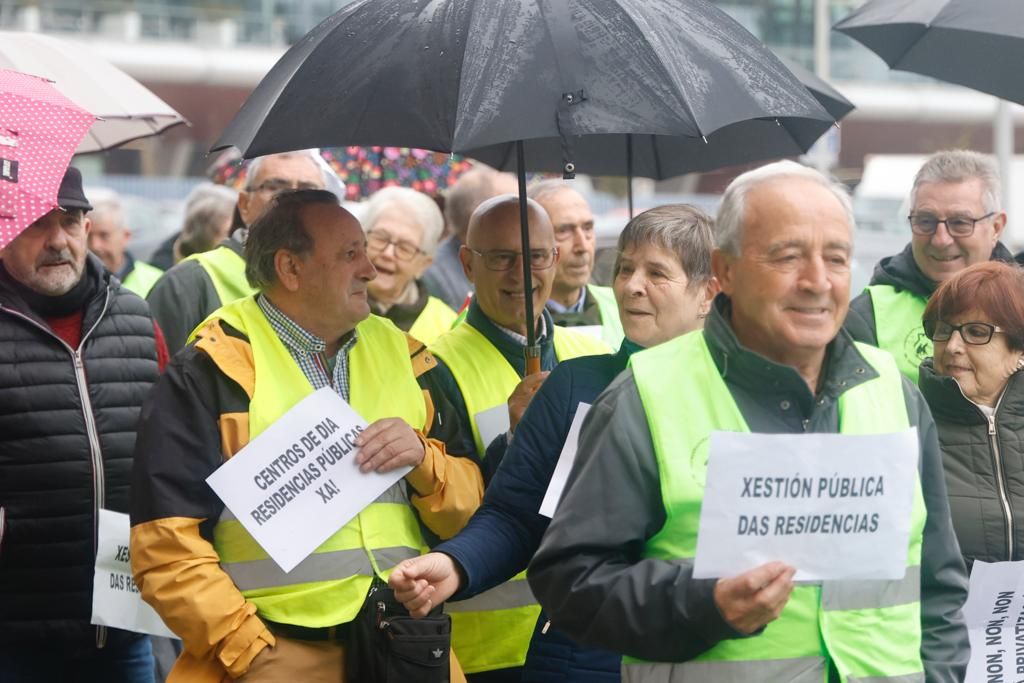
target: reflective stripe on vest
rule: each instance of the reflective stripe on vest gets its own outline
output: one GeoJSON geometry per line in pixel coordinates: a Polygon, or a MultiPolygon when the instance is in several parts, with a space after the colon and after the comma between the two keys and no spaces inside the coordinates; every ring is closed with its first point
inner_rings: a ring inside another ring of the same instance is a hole
{"type": "Polygon", "coordinates": [[[587,290],[589,295],[593,296],[601,316],[602,339],[614,350],[618,350],[624,338],[624,332],[621,324],[617,302],[613,291],[611,287],[588,285],[587,290]]]}
{"type": "MultiPolygon", "coordinates": [[[[487,444],[483,443],[475,417],[479,413],[505,403],[521,380],[520,376],[493,344],[471,324],[465,323],[457,326],[437,339],[430,347],[430,351],[442,359],[454,377],[466,406],[472,433],[479,457],[485,457],[487,444]]],[[[569,328],[554,326],[553,342],[556,358],[560,361],[587,355],[607,354],[611,351],[604,343],[585,334],[574,332],[569,328]]]]}
{"type": "Polygon", "coordinates": [[[430,295],[424,308],[408,331],[411,336],[428,345],[432,343],[441,335],[451,329],[456,320],[457,315],[449,306],[439,299],[430,295]]]}
{"type": "Polygon", "coordinates": [[[220,300],[221,305],[225,305],[239,299],[253,295],[257,291],[249,285],[245,275],[245,261],[241,256],[229,247],[219,246],[209,251],[191,255],[184,260],[196,260],[208,275],[220,300]]]}
{"type": "Polygon", "coordinates": [[[865,289],[870,293],[875,319],[875,331],[878,342],[878,347],[892,354],[901,372],[917,385],[920,363],[933,354],[933,344],[924,333],[922,319],[927,300],[907,290],[897,291],[894,287],[887,285],[871,285],[865,289]]]}
{"type": "MultiPolygon", "coordinates": [[[[447,604],[446,611],[452,615],[452,645],[465,672],[470,673],[521,666],[525,663],[526,655],[540,609],[530,591],[524,571],[508,581],[469,600],[447,604]]],[[[472,325],[464,322],[439,338],[431,347],[431,351],[443,360],[453,375],[466,405],[474,439],[480,458],[487,451],[479,433],[475,418],[478,413],[505,403],[521,379],[515,370],[498,350],[472,325]]],[[[557,360],[610,352],[608,348],[599,340],[555,326],[553,341],[557,360]]]]}
{"type": "MultiPolygon", "coordinates": [[[[624,681],[678,681],[805,680],[801,671],[807,671],[807,680],[823,681],[830,660],[843,682],[871,680],[924,680],[920,652],[920,557],[926,513],[919,480],[915,487],[906,576],[898,581],[845,581],[796,586],[780,617],[756,637],[723,641],[690,662],[653,664],[625,658],[623,666],[624,681]],[[803,662],[794,674],[765,674],[777,666],[797,666],[796,662],[803,662]]],[[[647,542],[644,556],[672,560],[694,557],[707,458],[707,437],[713,430],[748,432],[748,427],[710,355],[702,332],[695,332],[632,356],[630,362],[652,434],[666,516],[665,526],[647,542]]],[[[858,343],[857,349],[880,376],[843,392],[838,403],[840,434],[884,433],[902,430],[909,426],[900,374],[890,354],[858,343]]]]}
{"type": "MultiPolygon", "coordinates": [[[[214,543],[223,567],[246,597],[257,606],[259,615],[269,620],[309,627],[330,626],[350,622],[361,606],[375,574],[385,579],[398,561],[419,555],[425,548],[416,517],[410,505],[403,480],[398,482],[289,572],[284,574],[226,508],[214,529],[214,543]]],[[[357,342],[350,352],[350,403],[369,423],[385,417],[400,417],[416,429],[424,428],[426,407],[411,365],[406,337],[391,322],[372,315],[356,327],[357,342]]],[[[210,319],[219,319],[249,337],[255,369],[255,390],[249,406],[250,439],[254,438],[313,390],[251,296],[220,308],[210,319]]]]}
{"type": "Polygon", "coordinates": [[[136,260],[133,269],[125,278],[121,285],[144,299],[163,274],[164,271],[149,264],[136,260]]]}

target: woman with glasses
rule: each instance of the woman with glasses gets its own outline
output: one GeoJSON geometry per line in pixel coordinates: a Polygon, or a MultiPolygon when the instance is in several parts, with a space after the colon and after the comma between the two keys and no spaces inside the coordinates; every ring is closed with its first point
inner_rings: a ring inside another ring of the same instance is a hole
{"type": "Polygon", "coordinates": [[[953,522],[963,556],[970,567],[975,559],[991,562],[1024,559],[1024,442],[1021,437],[1024,420],[1024,376],[1019,372],[1024,365],[1024,271],[1004,263],[990,262],[969,267],[940,285],[926,307],[923,320],[925,332],[934,345],[934,356],[921,363],[919,386],[930,407],[938,429],[953,522]]]}
{"type": "Polygon", "coordinates": [[[367,249],[370,259],[377,271],[377,277],[368,284],[372,312],[390,319],[401,329],[426,344],[430,344],[442,333],[451,327],[457,315],[442,301],[429,295],[419,279],[430,265],[444,226],[444,219],[436,203],[428,196],[408,188],[388,187],[373,194],[367,204],[363,222],[367,235],[367,249]]]}
{"type": "MultiPolygon", "coordinates": [[[[626,367],[631,353],[700,328],[718,287],[710,271],[710,256],[713,246],[710,217],[690,205],[671,205],[648,210],[631,220],[619,237],[613,289],[626,338],[616,354],[587,356],[561,362],[531,400],[501,465],[486,490],[484,503],[460,534],[436,547],[436,551],[405,564],[391,576],[396,595],[413,613],[453,597],[462,601],[500,584],[524,570],[537,548],[550,519],[538,513],[572,422],[581,403],[590,404],[626,367]]],[[[566,682],[607,683],[620,680],[620,657],[612,652],[579,646],[551,626],[542,613],[536,625],[521,678],[522,683],[566,682]]]]}

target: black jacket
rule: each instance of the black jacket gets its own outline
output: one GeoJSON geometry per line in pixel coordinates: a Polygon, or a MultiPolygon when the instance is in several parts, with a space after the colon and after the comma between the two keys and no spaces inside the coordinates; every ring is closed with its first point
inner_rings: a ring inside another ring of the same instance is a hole
{"type": "Polygon", "coordinates": [[[1017,373],[1011,376],[991,418],[987,417],[978,406],[967,399],[953,378],[939,375],[935,372],[932,359],[928,359],[921,366],[919,386],[932,412],[937,426],[953,523],[965,561],[971,567],[975,559],[990,562],[1024,559],[1024,418],[1024,373],[1017,373]]]}
{"type": "Polygon", "coordinates": [[[84,276],[96,281],[84,309],[82,342],[78,349],[70,349],[24,301],[7,278],[0,278],[0,506],[6,523],[0,527],[0,641],[6,646],[18,643],[85,645],[95,640],[95,630],[90,624],[97,508],[128,512],[128,493],[136,426],[142,401],[159,374],[153,321],[144,301],[125,289],[91,256],[84,276]]]}
{"type": "MultiPolygon", "coordinates": [[[[939,285],[925,276],[918,266],[911,251],[911,245],[907,244],[903,251],[898,254],[881,259],[875,268],[869,285],[889,285],[900,291],[906,290],[927,300],[939,285]]],[[[854,298],[850,305],[844,327],[855,340],[877,346],[878,342],[874,309],[870,293],[866,290],[854,298]]],[[[991,260],[1013,263],[1013,254],[999,241],[991,254],[991,260]]]]}

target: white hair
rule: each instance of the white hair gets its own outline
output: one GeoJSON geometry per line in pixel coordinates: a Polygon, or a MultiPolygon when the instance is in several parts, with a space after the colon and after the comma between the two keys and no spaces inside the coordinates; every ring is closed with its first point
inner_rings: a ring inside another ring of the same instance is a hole
{"type": "Polygon", "coordinates": [[[259,169],[265,159],[274,157],[281,158],[287,158],[292,157],[305,158],[315,165],[320,173],[323,188],[335,194],[340,203],[345,197],[345,185],[325,160],[317,148],[273,154],[257,157],[251,161],[246,170],[246,192],[254,189],[251,185],[252,180],[257,176],[259,169]]]}
{"type": "Polygon", "coordinates": [[[421,226],[423,233],[421,249],[432,256],[436,249],[444,228],[444,218],[436,202],[427,195],[408,188],[393,186],[381,189],[371,195],[365,206],[362,223],[367,233],[371,230],[382,212],[394,205],[400,205],[421,226]]]}
{"type": "Polygon", "coordinates": [[[110,224],[120,231],[126,228],[120,196],[112,189],[105,187],[91,188],[87,194],[93,207],[89,214],[90,220],[108,220],[110,224]]]}
{"type": "Polygon", "coordinates": [[[725,252],[736,256],[740,255],[740,247],[745,218],[745,202],[747,194],[755,187],[764,183],[786,178],[798,178],[812,181],[829,190],[842,206],[852,235],[856,227],[851,198],[845,187],[812,168],[788,160],[784,160],[765,165],[742,174],[733,180],[726,189],[715,222],[715,240],[717,248],[725,252]]]}
{"type": "Polygon", "coordinates": [[[910,196],[911,208],[916,204],[916,194],[921,184],[928,183],[959,183],[974,179],[981,181],[983,188],[982,201],[986,212],[1001,212],[1001,182],[998,168],[991,156],[969,150],[955,149],[937,152],[928,158],[916,174],[910,196]]]}

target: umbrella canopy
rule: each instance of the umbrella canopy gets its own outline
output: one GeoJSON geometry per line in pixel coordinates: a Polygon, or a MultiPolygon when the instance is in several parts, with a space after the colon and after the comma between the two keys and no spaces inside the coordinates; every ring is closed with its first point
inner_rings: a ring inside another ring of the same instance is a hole
{"type": "MultiPolygon", "coordinates": [[[[507,160],[514,141],[519,179],[521,231],[524,254],[529,250],[525,188],[526,140],[560,157],[560,168],[569,178],[576,171],[598,173],[579,149],[580,137],[629,134],[706,138],[727,127],[746,144],[768,137],[784,137],[805,150],[835,121],[765,46],[719,9],[702,0],[359,0],[323,21],[288,50],[252,94],[212,149],[235,146],[247,157],[316,146],[389,145],[461,153],[493,147],[507,160]]],[[[539,357],[532,326],[527,325],[528,367],[535,368],[539,357]]],[[[530,265],[522,258],[525,291],[532,291],[530,265]]],[[[526,320],[533,319],[532,300],[526,297],[526,320]]]]}
{"type": "Polygon", "coordinates": [[[1014,0],[871,0],[836,24],[834,28],[860,42],[880,56],[891,68],[929,76],[947,82],[962,85],[1024,105],[1024,82],[1020,75],[1024,62],[1024,3],[1014,0]]]}
{"type": "Polygon", "coordinates": [[[47,35],[21,32],[0,32],[0,67],[40,76],[54,81],[59,91],[98,118],[78,148],[77,153],[94,152],[113,148],[133,140],[158,134],[171,127],[188,122],[183,117],[143,85],[84,46],[47,35]]]}
{"type": "Polygon", "coordinates": [[[76,148],[96,118],[59,93],[51,83],[43,79],[7,70],[0,70],[0,250],[37,219],[57,207],[57,195],[61,181],[76,148]]]}

